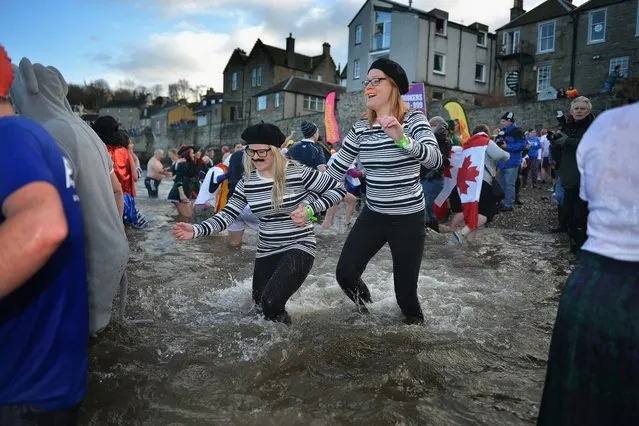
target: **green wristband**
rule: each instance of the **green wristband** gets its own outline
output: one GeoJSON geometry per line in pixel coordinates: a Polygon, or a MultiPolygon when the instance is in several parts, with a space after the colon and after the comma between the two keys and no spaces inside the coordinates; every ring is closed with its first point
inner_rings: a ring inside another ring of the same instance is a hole
{"type": "Polygon", "coordinates": [[[309,206],[307,206],[307,213],[311,221],[317,221],[317,217],[314,214],[314,213],[313,209],[309,206]]]}
{"type": "Polygon", "coordinates": [[[408,137],[404,134],[402,138],[399,140],[394,142],[400,147],[403,148],[405,148],[409,141],[408,142],[408,137]]]}

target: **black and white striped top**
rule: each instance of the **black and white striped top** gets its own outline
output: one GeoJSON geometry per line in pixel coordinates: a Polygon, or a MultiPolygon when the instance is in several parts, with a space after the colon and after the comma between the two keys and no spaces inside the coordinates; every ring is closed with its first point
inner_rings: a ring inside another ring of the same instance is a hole
{"type": "Polygon", "coordinates": [[[371,128],[365,118],[355,123],[345,139],[342,147],[337,153],[327,173],[336,180],[341,182],[348,169],[359,154],[361,164],[366,171],[366,206],[375,212],[392,215],[402,215],[415,213],[424,210],[424,198],[420,180],[420,163],[429,169],[439,169],[442,164],[442,156],[436,140],[426,117],[421,111],[411,110],[406,114],[403,126],[410,143],[404,148],[399,147],[382,129],[377,123],[371,128]]]}
{"type": "Polygon", "coordinates": [[[339,183],[325,174],[293,162],[288,162],[286,173],[286,190],[278,213],[271,207],[271,197],[273,185],[273,179],[262,178],[255,169],[248,177],[239,181],[225,208],[210,218],[194,226],[194,238],[208,236],[224,230],[234,222],[247,204],[259,221],[259,239],[256,257],[263,257],[292,249],[300,249],[314,256],[316,244],[313,226],[310,220],[302,227],[296,226],[289,215],[303,202],[307,202],[316,214],[340,202],[346,193],[339,183]]]}

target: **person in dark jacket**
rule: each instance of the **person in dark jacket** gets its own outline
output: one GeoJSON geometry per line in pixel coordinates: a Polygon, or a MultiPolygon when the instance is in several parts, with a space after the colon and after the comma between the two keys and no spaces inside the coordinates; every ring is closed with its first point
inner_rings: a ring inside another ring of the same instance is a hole
{"type": "Polygon", "coordinates": [[[521,128],[517,127],[514,121],[514,113],[508,112],[501,117],[500,126],[502,129],[497,139],[498,146],[510,154],[509,160],[500,162],[498,165],[499,170],[498,179],[505,193],[504,205],[501,211],[512,211],[516,195],[516,184],[518,176],[519,167],[522,160],[522,152],[526,146],[526,142],[524,132],[521,128]]]}
{"type": "Polygon", "coordinates": [[[434,201],[442,190],[444,182],[443,171],[450,165],[449,154],[452,148],[452,144],[449,135],[449,125],[442,117],[436,116],[430,119],[430,125],[434,130],[434,134],[437,140],[443,161],[443,166],[436,170],[430,170],[422,166],[420,170],[420,182],[423,189],[425,201],[425,223],[427,227],[439,233],[439,224],[433,208],[434,201]]]}
{"type": "Polygon", "coordinates": [[[568,232],[570,237],[571,251],[577,252],[585,240],[585,221],[587,206],[579,197],[580,174],[577,165],[576,153],[579,143],[594,119],[591,102],[587,97],[581,96],[574,99],[571,103],[571,112],[561,130],[556,134],[552,150],[553,158],[560,158],[561,160],[558,172],[562,187],[564,191],[564,200],[560,212],[560,221],[559,228],[568,232]]]}

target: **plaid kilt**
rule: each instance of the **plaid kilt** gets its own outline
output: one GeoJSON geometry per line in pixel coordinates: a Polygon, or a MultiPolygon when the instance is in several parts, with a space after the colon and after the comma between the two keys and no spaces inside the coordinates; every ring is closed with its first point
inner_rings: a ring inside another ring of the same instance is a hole
{"type": "Polygon", "coordinates": [[[569,277],[562,294],[551,342],[546,378],[537,425],[639,425],[639,262],[623,262],[588,252],[582,252],[578,264],[569,277]]]}

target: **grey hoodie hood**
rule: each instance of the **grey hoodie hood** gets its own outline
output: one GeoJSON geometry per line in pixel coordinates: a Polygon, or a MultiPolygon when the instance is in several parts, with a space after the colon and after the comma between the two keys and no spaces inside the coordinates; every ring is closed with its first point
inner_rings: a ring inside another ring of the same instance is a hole
{"type": "Polygon", "coordinates": [[[90,330],[92,334],[105,328],[110,320],[113,300],[120,284],[129,255],[128,243],[115,201],[113,187],[111,183],[112,162],[103,143],[92,129],[74,113],[66,97],[68,86],[60,72],[55,67],[32,63],[24,57],[18,66],[14,65],[15,77],[10,92],[11,99],[18,113],[41,124],[56,141],[72,164],[84,222],[85,247],[89,292],[90,330]]]}

